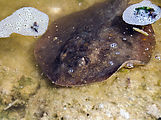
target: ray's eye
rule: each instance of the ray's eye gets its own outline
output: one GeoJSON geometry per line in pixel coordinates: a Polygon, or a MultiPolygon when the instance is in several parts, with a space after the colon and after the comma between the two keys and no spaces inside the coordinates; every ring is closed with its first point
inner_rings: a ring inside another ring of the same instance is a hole
{"type": "Polygon", "coordinates": [[[78,62],[78,66],[81,67],[87,65],[89,62],[89,58],[87,57],[83,57],[79,59],[78,62]]]}
{"type": "Polygon", "coordinates": [[[67,49],[65,49],[60,55],[61,60],[64,60],[67,55],[67,49]]]}

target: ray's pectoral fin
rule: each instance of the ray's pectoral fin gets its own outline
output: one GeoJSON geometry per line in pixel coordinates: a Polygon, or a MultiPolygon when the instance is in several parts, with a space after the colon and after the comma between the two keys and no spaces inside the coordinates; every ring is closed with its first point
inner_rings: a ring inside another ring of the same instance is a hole
{"type": "Polygon", "coordinates": [[[133,63],[146,64],[150,59],[155,43],[154,33],[151,25],[145,26],[143,27],[139,26],[135,26],[127,24],[123,21],[121,15],[127,4],[126,0],[113,0],[109,3],[100,3],[93,6],[83,11],[72,14],[64,17],[57,20],[50,26],[48,30],[38,41],[35,47],[35,57],[43,72],[50,79],[57,85],[66,86],[80,85],[92,83],[105,80],[118,70],[118,69],[131,61],[133,63]],[[133,29],[133,27],[137,28],[149,34],[145,35],[133,29]],[[113,13],[112,17],[109,13],[113,13]],[[117,7],[119,9],[113,9],[117,7]]]}

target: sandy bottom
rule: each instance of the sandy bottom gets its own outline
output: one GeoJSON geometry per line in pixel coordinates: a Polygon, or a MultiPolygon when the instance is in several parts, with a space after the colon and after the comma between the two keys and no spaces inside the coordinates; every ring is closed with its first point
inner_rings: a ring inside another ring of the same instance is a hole
{"type": "MultiPolygon", "coordinates": [[[[138,67],[131,69],[122,69],[120,70],[107,80],[103,82],[80,87],[66,88],[60,88],[53,85],[49,80],[44,77],[36,63],[33,53],[34,45],[38,38],[26,37],[16,34],[12,34],[10,38],[0,39],[0,120],[50,120],[127,120],[125,119],[134,120],[155,120],[161,117],[161,33],[161,19],[152,25],[156,36],[156,48],[150,61],[147,65],[138,67]]],[[[13,0],[0,0],[0,20],[1,20],[8,16],[16,10],[22,7],[27,6],[35,7],[49,15],[51,22],[60,17],[67,14],[84,9],[101,0],[13,0]]],[[[153,0],[152,2],[161,6],[161,0],[153,0]]],[[[131,0],[131,3],[139,2],[141,0],[131,0]]]]}

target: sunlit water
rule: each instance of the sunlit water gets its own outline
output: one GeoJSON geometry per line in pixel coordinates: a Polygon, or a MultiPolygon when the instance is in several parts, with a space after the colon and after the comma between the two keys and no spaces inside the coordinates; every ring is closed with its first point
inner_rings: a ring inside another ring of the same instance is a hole
{"type": "MultiPolygon", "coordinates": [[[[108,80],[104,82],[77,88],[57,88],[42,76],[41,72],[37,66],[33,53],[34,45],[38,38],[24,36],[16,34],[12,34],[11,37],[0,39],[0,118],[12,119],[18,119],[22,118],[27,119],[38,119],[42,118],[53,119],[60,119],[63,117],[70,120],[72,118],[85,120],[95,118],[109,119],[116,118],[121,119],[130,116],[130,119],[135,118],[135,119],[154,118],[148,115],[148,108],[147,104],[153,106],[154,103],[157,107],[157,109],[161,111],[161,99],[160,101],[161,93],[161,44],[161,19],[152,25],[156,35],[156,48],[153,54],[151,61],[145,66],[132,69],[123,69],[115,74],[108,80]],[[126,116],[121,116],[122,109],[126,109],[127,113],[126,116]],[[7,106],[12,103],[16,109],[7,106]],[[22,82],[27,80],[27,85],[22,82]],[[32,83],[28,83],[31,78],[32,83]],[[13,103],[16,99],[18,103],[13,103]]],[[[50,23],[62,16],[87,8],[96,2],[100,2],[104,0],[0,0],[0,20],[1,20],[10,15],[18,9],[27,6],[34,7],[43,12],[49,15],[50,23]]],[[[153,4],[161,5],[161,0],[153,0],[153,4]]],[[[131,0],[131,3],[141,2],[139,0],[131,0]]],[[[151,115],[155,117],[158,115],[151,115]]]]}

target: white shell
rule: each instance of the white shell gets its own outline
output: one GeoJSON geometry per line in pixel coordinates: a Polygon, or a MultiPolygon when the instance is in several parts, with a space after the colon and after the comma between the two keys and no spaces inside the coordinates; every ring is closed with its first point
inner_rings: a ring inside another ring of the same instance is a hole
{"type": "Polygon", "coordinates": [[[161,8],[157,6],[154,4],[153,4],[148,0],[143,0],[142,2],[135,4],[134,4],[130,6],[123,12],[123,16],[122,17],[125,22],[129,24],[136,25],[146,25],[151,24],[160,19],[161,15],[161,8]],[[149,15],[143,10],[140,11],[140,14],[136,14],[137,11],[135,9],[140,7],[146,7],[153,8],[154,10],[154,12],[157,16],[155,18],[149,17],[149,15]]]}
{"type": "Polygon", "coordinates": [[[27,36],[39,36],[43,34],[47,30],[49,19],[48,15],[34,8],[30,7],[24,7],[22,8],[21,8],[16,11],[11,15],[1,21],[0,22],[0,38],[2,38],[9,37],[12,33],[16,33],[27,36]],[[37,29],[35,30],[31,27],[35,25],[33,24],[36,23],[36,26],[33,28],[37,29]]]}

